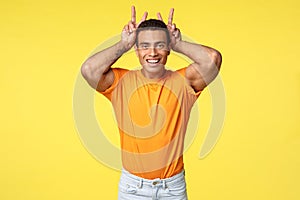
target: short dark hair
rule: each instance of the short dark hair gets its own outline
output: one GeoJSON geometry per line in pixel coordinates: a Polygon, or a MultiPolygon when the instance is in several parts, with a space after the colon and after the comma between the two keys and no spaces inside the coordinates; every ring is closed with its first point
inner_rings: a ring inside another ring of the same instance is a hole
{"type": "Polygon", "coordinates": [[[136,31],[136,46],[138,46],[138,36],[141,31],[148,30],[163,30],[166,34],[167,40],[167,44],[171,43],[170,42],[170,37],[169,32],[167,26],[163,21],[155,19],[150,19],[142,22],[138,27],[136,31]]]}

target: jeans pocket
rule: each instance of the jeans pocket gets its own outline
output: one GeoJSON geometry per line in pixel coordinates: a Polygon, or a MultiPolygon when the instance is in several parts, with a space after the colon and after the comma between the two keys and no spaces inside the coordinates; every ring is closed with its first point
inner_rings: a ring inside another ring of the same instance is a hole
{"type": "Polygon", "coordinates": [[[123,184],[125,185],[121,184],[123,185],[119,185],[119,190],[124,193],[133,194],[135,194],[136,193],[138,188],[135,186],[128,184],[123,184]]]}
{"type": "Polygon", "coordinates": [[[133,186],[129,186],[129,184],[126,190],[127,193],[133,194],[137,192],[137,187],[133,186]]]}
{"type": "Polygon", "coordinates": [[[186,194],[186,185],[185,181],[180,181],[182,182],[179,182],[173,185],[167,185],[167,187],[164,192],[165,195],[170,196],[185,196],[186,194]]]}

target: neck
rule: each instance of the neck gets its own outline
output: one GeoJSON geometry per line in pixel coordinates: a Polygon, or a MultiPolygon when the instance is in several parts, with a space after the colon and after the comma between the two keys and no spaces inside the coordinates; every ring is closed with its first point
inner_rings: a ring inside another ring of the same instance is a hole
{"type": "Polygon", "coordinates": [[[164,69],[157,72],[149,72],[144,69],[141,69],[141,72],[144,76],[145,77],[149,79],[157,79],[162,78],[165,74],[167,70],[164,68],[164,69]]]}

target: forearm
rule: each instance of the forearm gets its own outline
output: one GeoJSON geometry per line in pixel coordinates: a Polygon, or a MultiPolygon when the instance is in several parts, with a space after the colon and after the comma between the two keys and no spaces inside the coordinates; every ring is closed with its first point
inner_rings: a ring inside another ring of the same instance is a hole
{"type": "Polygon", "coordinates": [[[179,41],[173,48],[174,51],[181,53],[185,55],[195,62],[188,66],[185,74],[191,85],[196,91],[201,91],[218,75],[221,64],[222,58],[220,53],[216,50],[212,48],[198,44],[183,41],[179,41]]]}
{"type": "Polygon", "coordinates": [[[219,53],[216,50],[209,47],[194,43],[186,42],[188,41],[182,41],[182,40],[176,43],[176,44],[173,48],[173,50],[184,55],[188,57],[195,62],[195,63],[204,67],[205,66],[209,67],[210,66],[214,63],[216,64],[217,60],[215,60],[215,55],[219,53]]]}
{"type": "Polygon", "coordinates": [[[121,41],[112,46],[97,53],[87,59],[83,64],[81,68],[81,71],[83,76],[88,82],[91,86],[95,88],[99,80],[109,71],[111,67],[123,54],[129,50],[129,49],[125,47],[127,46],[121,41]]]}
{"type": "Polygon", "coordinates": [[[103,74],[109,70],[113,63],[117,61],[124,53],[128,51],[128,49],[124,47],[126,46],[120,41],[119,42],[110,47],[99,52],[90,57],[83,63],[82,67],[84,68],[84,66],[88,67],[91,74],[92,73],[98,73],[103,74]]]}

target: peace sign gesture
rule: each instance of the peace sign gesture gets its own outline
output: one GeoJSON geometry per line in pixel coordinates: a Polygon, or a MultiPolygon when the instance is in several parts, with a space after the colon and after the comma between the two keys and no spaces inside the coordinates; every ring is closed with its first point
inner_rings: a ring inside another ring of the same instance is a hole
{"type": "MultiPolygon", "coordinates": [[[[176,24],[174,23],[173,22],[174,8],[171,8],[169,14],[167,26],[170,34],[171,45],[170,43],[172,50],[178,42],[182,40],[181,34],[179,29],[177,27],[176,29],[176,24]]],[[[163,21],[162,17],[160,13],[157,13],[157,16],[159,20],[163,21]]]]}
{"type": "Polygon", "coordinates": [[[148,13],[146,12],[144,13],[140,22],[138,23],[136,23],[136,11],[134,6],[132,6],[131,9],[131,19],[124,27],[122,32],[122,36],[121,38],[122,42],[125,42],[126,46],[128,49],[128,50],[134,45],[136,38],[136,30],[140,23],[146,20],[148,13]]]}

